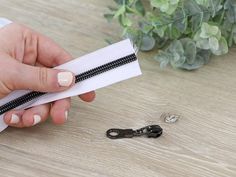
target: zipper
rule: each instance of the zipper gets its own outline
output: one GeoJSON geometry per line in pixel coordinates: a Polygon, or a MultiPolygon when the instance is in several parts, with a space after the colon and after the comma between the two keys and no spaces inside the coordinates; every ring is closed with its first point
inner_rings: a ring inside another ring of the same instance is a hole
{"type": "MultiPolygon", "coordinates": [[[[123,57],[105,64],[89,70],[75,76],[75,83],[78,83],[85,80],[90,78],[108,71],[122,66],[129,63],[133,62],[137,60],[137,58],[135,54],[130,54],[130,55],[123,57]]],[[[24,95],[12,100],[9,102],[5,104],[0,106],[0,115],[4,114],[5,113],[26,103],[42,96],[48,93],[44,92],[33,91],[24,95]]]]}

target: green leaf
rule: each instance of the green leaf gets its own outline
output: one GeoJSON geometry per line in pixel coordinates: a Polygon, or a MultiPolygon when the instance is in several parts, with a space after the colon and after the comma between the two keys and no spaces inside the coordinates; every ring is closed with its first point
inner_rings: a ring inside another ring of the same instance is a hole
{"type": "Polygon", "coordinates": [[[162,8],[165,9],[163,10],[168,9],[169,5],[168,4],[168,0],[151,0],[151,5],[154,7],[158,8],[162,8]]]}
{"type": "Polygon", "coordinates": [[[140,48],[141,51],[149,51],[153,49],[155,45],[155,43],[156,43],[154,38],[150,36],[146,35],[144,35],[142,39],[141,45],[140,48]]]}
{"type": "Polygon", "coordinates": [[[192,25],[191,24],[192,30],[192,31],[196,32],[201,26],[203,22],[204,17],[204,13],[199,13],[199,14],[192,16],[191,20],[190,21],[192,25]]]}
{"type": "Polygon", "coordinates": [[[165,25],[164,27],[158,28],[157,27],[152,31],[158,34],[159,36],[159,37],[163,38],[165,34],[165,32],[167,28],[165,25]]]}
{"type": "Polygon", "coordinates": [[[150,24],[145,22],[141,22],[139,23],[140,29],[143,33],[148,34],[153,28],[152,24],[150,24]]]}
{"type": "Polygon", "coordinates": [[[169,25],[167,29],[169,29],[167,31],[170,39],[175,40],[173,39],[178,39],[181,35],[181,33],[177,30],[178,29],[173,26],[174,25],[169,25]]]}
{"type": "Polygon", "coordinates": [[[196,45],[198,48],[207,50],[210,49],[209,39],[200,39],[196,41],[196,45]]]}
{"type": "Polygon", "coordinates": [[[211,54],[212,54],[210,50],[206,50],[198,49],[197,52],[197,56],[200,56],[203,60],[204,58],[204,64],[207,64],[209,62],[211,54]]]}
{"type": "Polygon", "coordinates": [[[136,14],[137,14],[139,13],[135,10],[137,9],[134,9],[128,6],[126,6],[126,13],[128,13],[133,14],[131,13],[136,14]]]}
{"type": "Polygon", "coordinates": [[[189,22],[191,22],[191,27],[193,32],[195,32],[201,27],[202,23],[208,21],[210,17],[211,16],[207,13],[204,13],[203,11],[203,7],[200,7],[195,0],[187,0],[185,1],[184,2],[184,7],[185,13],[189,15],[190,14],[192,15],[188,17],[190,18],[189,22]]]}
{"type": "Polygon", "coordinates": [[[170,5],[169,7],[165,12],[170,15],[174,13],[178,6],[178,4],[172,4],[174,5],[170,5]]]}
{"type": "Polygon", "coordinates": [[[126,28],[125,27],[126,31],[124,31],[124,35],[122,35],[126,38],[129,38],[134,44],[140,48],[141,42],[142,32],[134,28],[126,28]]]}
{"type": "Polygon", "coordinates": [[[189,64],[193,64],[195,60],[197,51],[196,45],[194,41],[192,39],[188,38],[184,38],[180,40],[183,46],[184,50],[184,54],[186,58],[186,62],[189,64]]]}
{"type": "Polygon", "coordinates": [[[168,63],[169,65],[169,60],[162,60],[164,61],[160,62],[160,68],[163,69],[166,67],[167,67],[168,63]]]}
{"type": "Polygon", "coordinates": [[[207,7],[210,9],[211,15],[213,17],[215,17],[216,16],[218,11],[220,11],[223,7],[222,3],[221,5],[222,1],[223,0],[208,0],[208,4],[209,3],[207,7]]]}
{"type": "Polygon", "coordinates": [[[186,0],[184,3],[184,8],[187,14],[200,14],[198,13],[202,12],[202,10],[196,2],[195,0],[186,0]]]}
{"type": "Polygon", "coordinates": [[[170,4],[173,5],[178,4],[179,0],[169,0],[170,4]]]}
{"type": "Polygon", "coordinates": [[[212,51],[214,55],[222,55],[228,53],[228,46],[227,42],[224,37],[222,37],[219,42],[219,49],[215,51],[213,49],[212,51]]]}
{"type": "Polygon", "coordinates": [[[114,16],[114,14],[104,14],[104,17],[108,20],[106,21],[111,22],[114,16]]]}
{"type": "Polygon", "coordinates": [[[169,51],[171,53],[177,53],[181,56],[184,55],[184,49],[182,43],[178,40],[176,40],[172,42],[169,47],[167,51],[169,51]]]}
{"type": "Polygon", "coordinates": [[[184,55],[184,50],[182,44],[179,40],[176,40],[172,42],[168,48],[166,52],[173,54],[172,55],[172,59],[171,57],[170,63],[173,67],[177,68],[181,66],[185,63],[186,59],[186,57],[184,55]]]}
{"type": "Polygon", "coordinates": [[[187,17],[185,11],[181,9],[177,9],[174,14],[175,17],[173,21],[174,21],[173,24],[173,25],[176,29],[182,33],[184,33],[185,32],[188,25],[187,17]]]}
{"type": "Polygon", "coordinates": [[[184,65],[182,64],[184,64],[186,59],[185,56],[179,56],[179,54],[175,53],[174,52],[174,56],[170,62],[170,65],[171,63],[172,67],[177,68],[182,68],[180,67],[184,65]]]}
{"type": "Polygon", "coordinates": [[[126,10],[125,5],[122,5],[114,15],[114,18],[117,18],[125,13],[125,8],[126,10]]]}
{"type": "Polygon", "coordinates": [[[212,51],[216,51],[219,50],[219,43],[217,39],[218,38],[212,37],[210,37],[209,40],[209,44],[210,48],[212,51]]]}
{"type": "Polygon", "coordinates": [[[179,0],[151,0],[151,4],[152,6],[157,8],[161,10],[161,11],[166,13],[170,15],[173,14],[173,13],[176,9],[178,6],[178,4],[179,0]]]}
{"type": "Polygon", "coordinates": [[[159,51],[158,55],[157,56],[156,55],[154,59],[160,63],[160,67],[163,69],[168,65],[172,57],[171,54],[168,53],[164,51],[159,51]]]}
{"type": "Polygon", "coordinates": [[[193,62],[195,63],[190,64],[188,63],[184,63],[184,64],[180,66],[180,68],[191,71],[191,70],[195,70],[203,66],[204,64],[204,60],[201,56],[197,56],[195,61],[193,62]]]}
{"type": "Polygon", "coordinates": [[[203,38],[208,38],[212,36],[216,36],[219,32],[219,28],[216,26],[210,25],[207,23],[203,23],[201,29],[200,37],[203,38]]]}
{"type": "Polygon", "coordinates": [[[234,0],[226,0],[225,4],[224,5],[224,9],[227,10],[226,15],[227,19],[231,22],[229,23],[236,23],[236,1],[234,0]]]}
{"type": "Polygon", "coordinates": [[[197,4],[207,7],[209,7],[210,3],[210,1],[208,0],[196,0],[197,4]]]}
{"type": "Polygon", "coordinates": [[[156,41],[156,47],[157,49],[161,49],[165,48],[166,44],[167,46],[168,40],[167,38],[162,38],[157,35],[154,33],[153,32],[153,36],[156,41]]]}
{"type": "Polygon", "coordinates": [[[140,1],[142,0],[137,0],[135,4],[135,7],[138,12],[143,16],[145,15],[145,10],[142,2],[140,1]]]}
{"type": "Polygon", "coordinates": [[[123,26],[128,27],[130,27],[132,24],[132,22],[127,16],[123,15],[121,17],[121,21],[123,22],[121,22],[123,26]]]}

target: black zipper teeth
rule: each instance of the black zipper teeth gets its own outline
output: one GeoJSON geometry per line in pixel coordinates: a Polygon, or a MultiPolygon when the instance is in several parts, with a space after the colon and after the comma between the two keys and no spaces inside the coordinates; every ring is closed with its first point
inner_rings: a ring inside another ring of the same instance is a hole
{"type": "MultiPolygon", "coordinates": [[[[95,68],[82,73],[75,76],[75,83],[76,83],[80,82],[97,75],[101,74],[105,72],[121,66],[132,62],[136,60],[137,60],[136,55],[134,54],[132,54],[119,59],[118,59],[108,63],[95,68]]],[[[15,99],[1,106],[0,107],[0,115],[1,115],[10,110],[15,108],[43,95],[48,94],[44,92],[33,91],[15,99]]]]}

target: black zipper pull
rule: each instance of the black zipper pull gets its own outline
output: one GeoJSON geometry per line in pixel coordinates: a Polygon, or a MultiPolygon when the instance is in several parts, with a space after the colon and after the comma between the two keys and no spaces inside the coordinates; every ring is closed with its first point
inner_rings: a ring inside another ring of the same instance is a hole
{"type": "Polygon", "coordinates": [[[111,139],[129,138],[131,138],[135,136],[141,136],[145,135],[149,138],[157,138],[161,136],[163,131],[163,129],[158,125],[150,125],[136,130],[128,129],[109,129],[106,133],[107,137],[111,139]]]}

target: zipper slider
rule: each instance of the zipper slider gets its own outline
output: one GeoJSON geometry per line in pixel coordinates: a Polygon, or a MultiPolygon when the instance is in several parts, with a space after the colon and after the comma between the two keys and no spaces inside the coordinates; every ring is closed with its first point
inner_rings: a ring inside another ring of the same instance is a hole
{"type": "Polygon", "coordinates": [[[149,138],[157,138],[161,136],[163,131],[163,129],[158,125],[150,125],[136,130],[130,129],[111,129],[107,130],[106,134],[108,138],[113,139],[127,138],[131,138],[135,136],[141,136],[145,135],[149,138]]]}

